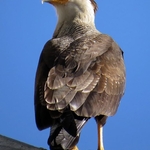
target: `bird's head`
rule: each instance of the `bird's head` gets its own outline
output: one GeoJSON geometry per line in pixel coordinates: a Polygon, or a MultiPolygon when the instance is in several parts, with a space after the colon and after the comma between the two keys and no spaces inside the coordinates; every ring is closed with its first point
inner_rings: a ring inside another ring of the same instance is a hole
{"type": "Polygon", "coordinates": [[[97,9],[97,5],[95,1],[93,0],[42,0],[42,2],[47,2],[51,4],[56,8],[58,16],[58,19],[61,23],[64,20],[69,22],[70,20],[74,21],[75,20],[81,21],[87,23],[87,24],[92,22],[93,23],[94,23],[95,13],[97,9]]]}
{"type": "Polygon", "coordinates": [[[87,4],[91,5],[93,8],[93,9],[95,13],[97,9],[97,5],[95,1],[96,0],[42,0],[42,4],[43,2],[47,2],[55,6],[56,7],[59,5],[69,5],[67,4],[75,5],[79,7],[83,7],[83,4],[86,8],[88,5],[87,4]]]}

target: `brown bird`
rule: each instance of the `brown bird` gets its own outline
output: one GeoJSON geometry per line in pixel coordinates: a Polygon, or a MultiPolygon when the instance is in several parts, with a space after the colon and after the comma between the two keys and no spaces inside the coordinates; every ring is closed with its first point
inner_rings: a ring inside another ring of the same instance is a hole
{"type": "Polygon", "coordinates": [[[105,123],[108,116],[112,116],[116,113],[120,100],[124,93],[125,85],[125,69],[122,51],[113,39],[109,36],[100,32],[96,29],[94,21],[95,19],[95,13],[97,9],[97,3],[93,0],[43,0],[43,2],[47,2],[51,4],[56,8],[58,16],[58,22],[54,33],[52,39],[47,42],[44,47],[40,57],[35,80],[35,99],[34,103],[35,107],[35,113],[36,123],[39,130],[42,130],[49,127],[51,128],[50,135],[48,141],[49,146],[51,150],[77,150],[76,144],[78,143],[81,130],[88,120],[92,117],[96,119],[98,131],[98,150],[104,150],[102,135],[102,128],[105,123]]]}

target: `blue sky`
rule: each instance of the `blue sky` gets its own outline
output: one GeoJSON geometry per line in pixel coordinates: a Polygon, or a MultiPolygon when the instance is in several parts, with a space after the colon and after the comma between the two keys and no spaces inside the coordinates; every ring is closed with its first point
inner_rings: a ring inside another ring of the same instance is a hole
{"type": "MultiPolygon", "coordinates": [[[[27,0],[21,1],[19,0],[13,1],[4,0],[0,2],[0,62],[0,134],[11,137],[16,139],[39,147],[48,148],[47,144],[47,140],[49,133],[49,129],[39,132],[35,125],[34,116],[33,96],[34,88],[34,79],[39,56],[44,45],[52,36],[57,20],[55,10],[51,5],[47,4],[42,5],[40,0],[27,0]]],[[[105,150],[150,150],[150,95],[149,97],[150,90],[149,86],[150,82],[149,78],[150,74],[150,0],[128,0],[122,1],[118,0],[108,1],[97,0],[99,8],[96,17],[96,27],[102,32],[110,35],[120,46],[123,50],[127,72],[127,77],[126,90],[117,113],[114,117],[109,118],[104,128],[104,140],[105,150]]],[[[78,146],[79,146],[80,150],[95,150],[97,147],[97,142],[96,123],[92,118],[83,129],[78,146]]]]}

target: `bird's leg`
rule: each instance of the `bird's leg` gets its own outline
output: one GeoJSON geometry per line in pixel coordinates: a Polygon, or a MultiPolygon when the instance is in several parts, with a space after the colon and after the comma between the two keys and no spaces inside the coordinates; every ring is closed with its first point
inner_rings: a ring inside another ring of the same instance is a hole
{"type": "Polygon", "coordinates": [[[72,150],[79,150],[77,146],[74,146],[72,150]]]}
{"type": "Polygon", "coordinates": [[[97,123],[98,138],[98,149],[96,150],[104,150],[103,141],[103,126],[105,125],[107,118],[108,117],[104,115],[100,115],[100,116],[95,117],[95,119],[97,123]]]}
{"type": "Polygon", "coordinates": [[[103,127],[98,120],[97,124],[98,132],[98,149],[96,150],[104,150],[103,141],[103,127]]]}

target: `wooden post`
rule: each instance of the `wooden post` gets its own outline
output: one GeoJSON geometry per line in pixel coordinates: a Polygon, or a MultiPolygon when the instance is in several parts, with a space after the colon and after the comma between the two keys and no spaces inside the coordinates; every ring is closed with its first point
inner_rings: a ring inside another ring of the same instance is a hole
{"type": "Polygon", "coordinates": [[[15,140],[11,138],[10,138],[0,135],[0,150],[47,150],[43,148],[38,148],[28,144],[15,140]]]}

